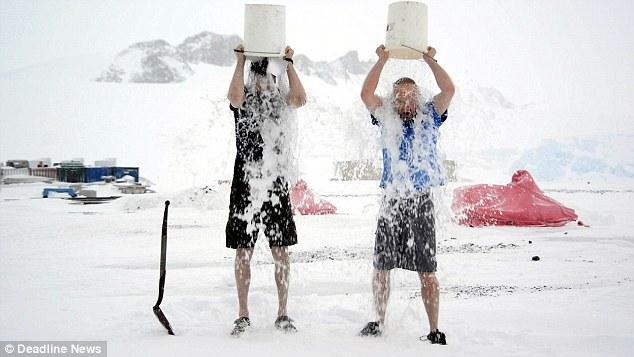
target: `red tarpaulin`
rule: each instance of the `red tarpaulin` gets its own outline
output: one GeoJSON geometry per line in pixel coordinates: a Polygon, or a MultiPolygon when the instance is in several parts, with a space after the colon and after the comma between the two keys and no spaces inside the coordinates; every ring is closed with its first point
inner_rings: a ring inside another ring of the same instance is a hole
{"type": "Polygon", "coordinates": [[[303,215],[315,215],[336,214],[336,207],[327,201],[317,198],[313,192],[308,187],[305,181],[299,180],[293,188],[291,192],[291,202],[294,212],[296,211],[303,215]]]}
{"type": "Polygon", "coordinates": [[[506,185],[490,185],[484,184],[457,188],[454,192],[452,208],[460,224],[476,227],[491,225],[533,226],[548,227],[562,226],[571,221],[575,221],[577,217],[574,210],[566,207],[553,199],[546,196],[538,187],[529,173],[524,170],[519,170],[512,176],[512,182],[506,185]]]}

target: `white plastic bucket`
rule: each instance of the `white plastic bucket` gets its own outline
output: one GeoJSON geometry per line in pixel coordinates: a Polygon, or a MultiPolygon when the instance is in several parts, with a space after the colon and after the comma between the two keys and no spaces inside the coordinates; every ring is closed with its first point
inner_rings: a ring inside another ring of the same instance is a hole
{"type": "Polygon", "coordinates": [[[411,1],[403,1],[390,4],[388,11],[388,20],[385,45],[389,53],[391,58],[406,59],[419,59],[423,57],[422,52],[426,51],[428,44],[428,31],[427,18],[428,12],[427,7],[424,3],[411,1]]]}
{"type": "Polygon", "coordinates": [[[284,55],[286,26],[285,17],[285,6],[280,5],[245,4],[244,31],[244,41],[245,55],[257,57],[281,57],[284,55]]]}

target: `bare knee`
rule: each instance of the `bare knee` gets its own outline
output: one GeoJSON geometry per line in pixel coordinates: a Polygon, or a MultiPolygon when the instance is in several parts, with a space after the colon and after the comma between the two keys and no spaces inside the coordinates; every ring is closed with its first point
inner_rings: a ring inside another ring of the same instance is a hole
{"type": "Polygon", "coordinates": [[[422,272],[418,274],[421,282],[421,288],[424,289],[433,289],[437,290],[439,284],[437,279],[435,275],[436,274],[432,272],[426,273],[428,272],[422,272]]]}
{"type": "Polygon", "coordinates": [[[271,247],[271,251],[274,261],[279,262],[285,262],[289,260],[288,249],[287,247],[271,247]]]}
{"type": "Polygon", "coordinates": [[[238,248],[237,250],[236,248],[235,264],[237,265],[244,266],[248,266],[250,265],[250,261],[253,254],[253,249],[251,248],[238,248]]]}
{"type": "Polygon", "coordinates": [[[288,270],[290,267],[290,261],[287,247],[271,247],[271,251],[275,266],[277,270],[288,270]]]}
{"type": "Polygon", "coordinates": [[[374,274],[374,278],[373,281],[375,286],[384,286],[389,284],[390,276],[390,271],[388,270],[375,270],[374,274]]]}

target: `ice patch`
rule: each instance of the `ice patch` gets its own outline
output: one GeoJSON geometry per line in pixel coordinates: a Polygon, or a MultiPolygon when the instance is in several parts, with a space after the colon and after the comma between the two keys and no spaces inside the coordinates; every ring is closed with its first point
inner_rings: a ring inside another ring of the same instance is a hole
{"type": "Polygon", "coordinates": [[[538,181],[544,180],[549,181],[564,179],[587,178],[593,178],[599,176],[621,178],[634,178],[634,135],[610,135],[590,138],[576,138],[560,140],[545,139],[538,147],[524,152],[512,165],[512,169],[525,169],[531,172],[538,181]]]}

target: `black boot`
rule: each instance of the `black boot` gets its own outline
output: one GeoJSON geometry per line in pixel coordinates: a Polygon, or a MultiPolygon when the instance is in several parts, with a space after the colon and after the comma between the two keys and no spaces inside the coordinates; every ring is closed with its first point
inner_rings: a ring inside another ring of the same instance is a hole
{"type": "Polygon", "coordinates": [[[382,335],[382,330],[379,323],[380,322],[376,322],[372,321],[373,322],[368,322],[366,326],[360,331],[359,335],[362,336],[369,336],[378,337],[382,335]]]}
{"type": "MultiPolygon", "coordinates": [[[[426,337],[426,339],[430,341],[433,344],[447,345],[446,340],[445,334],[436,329],[436,331],[432,332],[429,333],[426,337]]],[[[421,336],[419,340],[424,340],[425,336],[421,336]]]]}
{"type": "Polygon", "coordinates": [[[297,332],[297,328],[293,325],[293,320],[289,318],[290,317],[283,315],[285,316],[279,316],[276,320],[274,324],[277,329],[287,333],[296,332],[297,332]]]}
{"type": "Polygon", "coordinates": [[[234,321],[234,327],[231,333],[231,335],[235,337],[239,337],[240,335],[246,331],[246,330],[250,325],[250,319],[247,317],[240,317],[234,321]]]}

